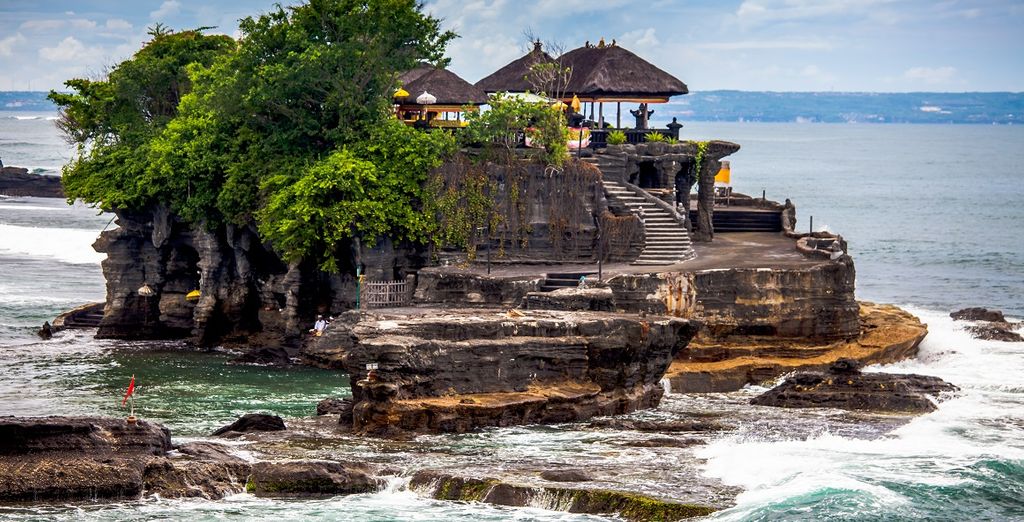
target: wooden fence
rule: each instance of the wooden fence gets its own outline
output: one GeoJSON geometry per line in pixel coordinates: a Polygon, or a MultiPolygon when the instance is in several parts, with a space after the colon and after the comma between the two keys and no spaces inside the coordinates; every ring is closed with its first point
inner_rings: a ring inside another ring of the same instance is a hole
{"type": "Polygon", "coordinates": [[[411,300],[411,283],[408,281],[364,281],[362,284],[361,298],[362,308],[383,308],[407,306],[411,300]]]}

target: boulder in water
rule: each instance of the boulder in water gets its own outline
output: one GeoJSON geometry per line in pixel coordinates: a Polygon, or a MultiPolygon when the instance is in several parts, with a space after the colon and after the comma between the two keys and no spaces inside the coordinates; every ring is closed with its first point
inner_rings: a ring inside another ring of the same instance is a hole
{"type": "Polygon", "coordinates": [[[967,329],[975,338],[983,340],[990,340],[1006,342],[1024,342],[1024,338],[1014,330],[1015,327],[1009,324],[990,323],[979,325],[971,326],[967,329]]]}
{"type": "Polygon", "coordinates": [[[833,408],[904,413],[925,413],[935,410],[936,406],[929,397],[936,397],[943,393],[958,391],[957,387],[937,377],[908,374],[860,373],[855,362],[843,358],[832,365],[828,372],[805,372],[796,374],[774,388],[754,398],[750,404],[791,408],[833,408]]]}
{"type": "Polygon", "coordinates": [[[285,366],[289,365],[291,361],[289,354],[284,348],[278,347],[265,347],[249,351],[229,361],[229,364],[245,364],[262,365],[285,366]]]}
{"type": "Polygon", "coordinates": [[[381,480],[370,477],[367,466],[359,464],[321,461],[297,461],[295,462],[261,462],[254,465],[246,490],[258,496],[328,496],[376,492],[384,486],[381,480]]]}
{"type": "Polygon", "coordinates": [[[321,416],[331,414],[339,414],[351,416],[353,408],[353,403],[352,399],[327,398],[320,401],[316,407],[316,415],[321,416]]]}
{"type": "Polygon", "coordinates": [[[287,429],[285,424],[282,418],[278,416],[265,414],[245,414],[230,425],[222,427],[211,434],[213,436],[224,436],[231,432],[243,433],[247,432],[268,431],[281,431],[287,429]]]}
{"type": "Polygon", "coordinates": [[[955,320],[978,321],[983,321],[1003,323],[1007,322],[1002,312],[998,310],[990,310],[986,308],[978,307],[969,307],[951,313],[949,316],[955,320]]]}
{"type": "Polygon", "coordinates": [[[582,470],[578,469],[554,469],[541,472],[540,477],[545,480],[555,482],[583,482],[592,481],[593,479],[589,474],[582,470]]]}

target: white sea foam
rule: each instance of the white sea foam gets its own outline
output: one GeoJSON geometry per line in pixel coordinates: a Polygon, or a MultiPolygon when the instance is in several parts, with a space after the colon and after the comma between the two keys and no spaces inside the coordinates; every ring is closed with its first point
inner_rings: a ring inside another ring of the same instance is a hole
{"type": "Polygon", "coordinates": [[[824,488],[852,491],[867,495],[880,505],[893,506],[907,500],[881,484],[880,480],[932,486],[955,486],[965,481],[950,471],[965,468],[985,459],[1008,460],[1024,459],[1024,445],[1019,428],[1011,425],[1024,415],[1024,344],[974,340],[964,329],[964,323],[952,321],[946,313],[922,310],[911,310],[929,325],[929,335],[923,343],[917,358],[890,365],[869,367],[866,371],[936,375],[958,386],[962,389],[955,398],[941,402],[937,411],[917,418],[880,439],[864,440],[825,434],[803,440],[747,440],[727,437],[697,451],[698,456],[707,459],[705,474],[746,490],[737,498],[737,506],[719,515],[723,519],[744,519],[760,507],[820,491],[824,488]]]}
{"type": "Polygon", "coordinates": [[[0,224],[0,253],[49,258],[72,264],[96,264],[107,257],[93,250],[91,246],[97,237],[98,231],[88,229],[42,228],[0,224]]]}

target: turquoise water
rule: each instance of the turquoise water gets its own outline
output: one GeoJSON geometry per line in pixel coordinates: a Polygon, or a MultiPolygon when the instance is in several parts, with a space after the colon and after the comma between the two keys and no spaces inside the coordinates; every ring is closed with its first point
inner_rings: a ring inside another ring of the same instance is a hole
{"type": "MultiPolygon", "coordinates": [[[[859,297],[906,306],[928,323],[930,332],[917,359],[877,369],[937,375],[963,388],[960,395],[915,420],[855,417],[836,411],[789,411],[745,405],[761,389],[753,387],[732,394],[669,396],[658,409],[641,416],[671,419],[699,412],[717,415],[737,428],[714,436],[697,448],[632,448],[621,442],[646,435],[595,430],[579,425],[510,428],[460,436],[432,436],[393,445],[345,437],[308,451],[313,458],[360,458],[409,470],[426,467],[521,478],[552,465],[584,466],[598,475],[599,483],[674,498],[691,494],[707,500],[735,498],[735,505],[711,518],[723,520],[1024,520],[1024,344],[977,341],[947,317],[950,310],[972,305],[995,306],[1018,318],[1024,315],[1024,204],[1024,128],[977,126],[690,123],[682,130],[686,139],[722,138],[744,145],[731,159],[735,189],[776,199],[793,198],[804,228],[813,214],[816,229],[826,227],[847,237],[857,264],[859,297]]],[[[85,332],[70,333],[46,344],[33,338],[33,329],[65,308],[104,297],[99,255],[88,247],[111,217],[55,200],[0,198],[0,368],[0,415],[75,414],[121,415],[120,396],[131,373],[139,378],[138,410],[169,425],[176,437],[198,437],[248,411],[276,412],[294,424],[310,414],[318,399],[347,394],[346,376],[325,370],[225,365],[226,353],[194,351],[178,343],[131,343],[92,340],[85,332]]],[[[266,500],[240,495],[218,502],[149,500],[131,503],[2,509],[0,518],[39,520],[72,517],[87,520],[243,520],[271,517],[286,520],[582,520],[588,518],[540,509],[512,509],[423,499],[395,479],[383,493],[312,501],[266,500]]],[[[0,113],[0,154],[8,164],[59,166],[67,152],[47,120],[4,119],[0,113]]]]}

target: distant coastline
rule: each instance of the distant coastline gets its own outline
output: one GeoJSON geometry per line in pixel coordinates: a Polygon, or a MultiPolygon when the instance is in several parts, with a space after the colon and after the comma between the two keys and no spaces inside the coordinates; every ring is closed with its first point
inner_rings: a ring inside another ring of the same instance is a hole
{"type": "MultiPolygon", "coordinates": [[[[872,123],[998,124],[1009,125],[1024,123],[1024,93],[995,92],[951,93],[785,92],[716,90],[692,92],[688,95],[675,97],[661,110],[656,110],[651,122],[660,126],[668,115],[677,116],[684,121],[872,123]]],[[[0,112],[53,112],[57,109],[46,97],[46,92],[24,91],[0,91],[0,112]]]]}

